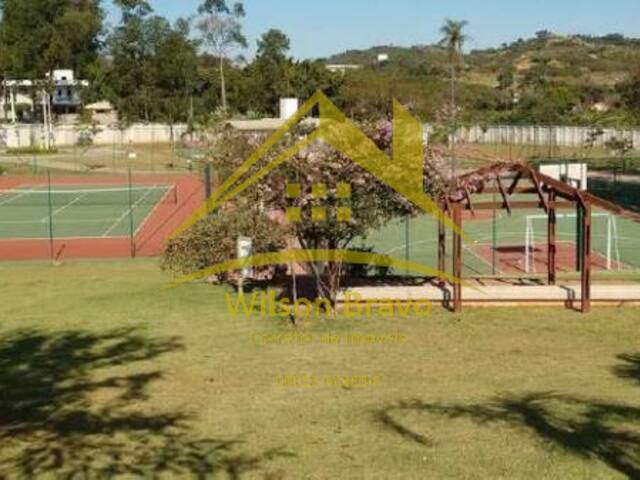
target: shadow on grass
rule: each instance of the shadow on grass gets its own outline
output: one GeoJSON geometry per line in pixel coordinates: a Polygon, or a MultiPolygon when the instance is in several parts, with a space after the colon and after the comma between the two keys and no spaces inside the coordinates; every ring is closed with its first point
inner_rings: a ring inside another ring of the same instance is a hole
{"type": "Polygon", "coordinates": [[[78,331],[51,333],[34,330],[19,330],[0,336],[0,470],[15,478],[107,478],[119,475],[149,478],[161,475],[206,478],[223,471],[233,478],[238,478],[242,473],[260,469],[265,461],[280,455],[290,455],[278,448],[255,456],[236,452],[241,442],[236,440],[206,439],[195,437],[188,426],[189,418],[181,412],[144,411],[150,384],[162,378],[162,371],[146,369],[142,362],[153,360],[164,354],[181,350],[183,346],[177,338],[151,339],[131,329],[120,329],[100,334],[78,331]]]}
{"type": "Polygon", "coordinates": [[[546,443],[560,447],[573,454],[586,459],[596,459],[632,479],[640,479],[640,408],[573,396],[556,394],[552,392],[537,392],[516,395],[506,394],[495,398],[485,404],[455,404],[447,405],[426,403],[416,400],[400,403],[376,412],[376,418],[383,427],[421,445],[429,445],[429,440],[424,436],[412,430],[396,418],[408,412],[421,412],[451,418],[467,418],[482,425],[500,423],[523,428],[535,434],[546,443]]]}
{"type": "Polygon", "coordinates": [[[640,352],[635,354],[626,354],[620,355],[616,358],[624,363],[616,366],[613,370],[618,377],[634,381],[640,385],[640,352]]]}

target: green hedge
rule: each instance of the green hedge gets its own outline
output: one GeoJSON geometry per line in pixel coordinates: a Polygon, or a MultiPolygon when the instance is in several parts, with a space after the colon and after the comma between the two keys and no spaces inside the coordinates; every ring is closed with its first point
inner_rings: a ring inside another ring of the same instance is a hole
{"type": "Polygon", "coordinates": [[[54,148],[50,149],[44,149],[40,147],[35,147],[32,146],[28,147],[10,148],[5,151],[9,155],[26,155],[31,154],[44,155],[57,154],[58,150],[54,148]]]}

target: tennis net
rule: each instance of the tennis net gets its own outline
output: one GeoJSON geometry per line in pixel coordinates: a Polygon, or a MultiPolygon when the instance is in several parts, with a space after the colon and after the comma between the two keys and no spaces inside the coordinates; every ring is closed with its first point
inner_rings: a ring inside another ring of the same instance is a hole
{"type": "Polygon", "coordinates": [[[57,188],[49,190],[45,187],[18,188],[9,190],[0,190],[0,207],[39,206],[51,206],[58,207],[67,205],[72,206],[130,205],[152,205],[160,203],[172,204],[178,202],[177,190],[175,186],[165,186],[148,186],[120,187],[82,189],[67,189],[57,188]]]}

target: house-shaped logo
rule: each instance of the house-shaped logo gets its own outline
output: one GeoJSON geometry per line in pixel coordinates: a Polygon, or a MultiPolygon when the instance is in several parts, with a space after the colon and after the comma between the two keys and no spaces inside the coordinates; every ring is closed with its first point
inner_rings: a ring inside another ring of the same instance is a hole
{"type": "MultiPolygon", "coordinates": [[[[177,236],[258,182],[272,171],[315,141],[321,140],[354,162],[412,203],[424,213],[432,216],[457,233],[463,233],[424,191],[423,181],[424,157],[422,124],[394,99],[393,112],[393,159],[389,157],[331,102],[322,92],[318,91],[281,127],[250,156],[212,195],[199,209],[174,232],[173,236],[177,236]],[[319,127],[253,174],[249,172],[290,130],[316,107],[319,112],[319,127]]],[[[177,285],[225,271],[295,262],[315,262],[338,261],[349,263],[384,266],[407,270],[426,276],[436,276],[458,284],[460,280],[438,270],[413,262],[380,254],[341,250],[288,250],[280,252],[260,254],[228,261],[178,279],[173,285],[177,285]]]]}

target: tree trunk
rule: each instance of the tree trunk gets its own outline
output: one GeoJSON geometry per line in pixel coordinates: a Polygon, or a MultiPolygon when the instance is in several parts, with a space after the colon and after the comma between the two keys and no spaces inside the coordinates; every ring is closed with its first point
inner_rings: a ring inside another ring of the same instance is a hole
{"type": "Polygon", "coordinates": [[[148,91],[145,89],[143,97],[144,118],[146,123],[149,123],[150,117],[149,113],[148,96],[148,91]]]}
{"type": "MultiPolygon", "coordinates": [[[[343,266],[343,262],[331,258],[327,265],[326,274],[327,279],[326,288],[333,312],[335,314],[338,293],[340,289],[340,281],[342,276],[343,266]]],[[[336,252],[338,246],[336,242],[330,240],[328,245],[331,252],[336,252]]]]}
{"type": "Polygon", "coordinates": [[[455,66],[455,62],[452,58],[451,63],[451,96],[450,100],[451,118],[451,136],[450,143],[452,162],[452,179],[455,183],[457,176],[457,163],[455,151],[455,145],[456,139],[455,137],[457,129],[456,101],[455,88],[456,77],[455,66]]]}
{"type": "Polygon", "coordinates": [[[220,79],[221,99],[223,111],[226,112],[227,110],[226,86],[225,80],[224,69],[224,57],[221,53],[220,56],[219,65],[220,79]]]}

